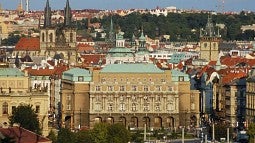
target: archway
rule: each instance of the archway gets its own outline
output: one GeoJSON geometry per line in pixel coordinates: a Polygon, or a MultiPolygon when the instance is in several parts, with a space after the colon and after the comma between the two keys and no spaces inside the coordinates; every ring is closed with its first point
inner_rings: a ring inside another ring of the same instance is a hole
{"type": "Polygon", "coordinates": [[[150,128],[151,124],[150,126],[150,118],[148,117],[143,117],[143,125],[147,124],[145,125],[147,126],[145,127],[150,128]]]}
{"type": "Polygon", "coordinates": [[[135,117],[131,117],[131,122],[129,124],[129,128],[132,129],[137,129],[138,127],[138,118],[134,116],[135,117]]]}
{"type": "Polygon", "coordinates": [[[168,117],[167,120],[167,127],[171,130],[173,130],[175,126],[175,121],[174,117],[168,117]]]}
{"type": "Polygon", "coordinates": [[[68,116],[65,116],[64,122],[65,128],[71,128],[71,115],[66,115],[68,116]]]}
{"type": "Polygon", "coordinates": [[[123,116],[122,115],[119,119],[119,122],[125,126],[126,128],[126,118],[123,116]]]}
{"type": "Polygon", "coordinates": [[[161,128],[162,126],[162,118],[160,117],[155,117],[154,120],[154,127],[157,128],[161,128]]]}
{"type": "Polygon", "coordinates": [[[113,124],[114,124],[114,118],[113,117],[109,117],[106,119],[106,123],[113,124]]]}
{"type": "Polygon", "coordinates": [[[101,117],[97,117],[94,119],[94,123],[101,123],[102,122],[102,118],[101,117]]]}
{"type": "Polygon", "coordinates": [[[193,114],[190,118],[190,120],[191,124],[190,122],[191,127],[196,127],[197,125],[197,117],[194,115],[193,114]]]}

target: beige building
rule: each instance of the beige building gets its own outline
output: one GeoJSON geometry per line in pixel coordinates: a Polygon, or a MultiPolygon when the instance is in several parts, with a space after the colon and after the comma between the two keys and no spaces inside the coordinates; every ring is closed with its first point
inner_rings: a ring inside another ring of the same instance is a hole
{"type": "Polygon", "coordinates": [[[32,90],[31,87],[30,82],[30,78],[22,72],[17,69],[13,68],[1,68],[0,71],[0,97],[1,95],[0,102],[1,107],[0,110],[0,124],[10,123],[8,117],[12,114],[12,110],[13,110],[18,106],[23,104],[32,105],[38,115],[40,123],[42,130],[42,134],[45,136],[49,135],[48,134],[48,98],[47,93],[42,90],[32,90]]]}
{"type": "Polygon", "coordinates": [[[192,126],[197,126],[199,121],[199,91],[190,91],[190,84],[188,75],[175,70],[164,71],[159,69],[154,64],[110,64],[100,70],[94,70],[92,74],[88,70],[82,69],[72,69],[69,71],[64,72],[62,82],[63,86],[62,97],[62,118],[65,124],[69,127],[74,128],[86,126],[93,127],[95,123],[101,122],[118,123],[123,123],[127,128],[134,129],[142,129],[146,123],[147,127],[158,129],[161,128],[175,129],[181,126],[189,127],[192,126]]]}
{"type": "Polygon", "coordinates": [[[255,112],[255,82],[254,75],[250,76],[247,80],[246,89],[246,121],[248,125],[253,122],[254,122],[255,112]]]}

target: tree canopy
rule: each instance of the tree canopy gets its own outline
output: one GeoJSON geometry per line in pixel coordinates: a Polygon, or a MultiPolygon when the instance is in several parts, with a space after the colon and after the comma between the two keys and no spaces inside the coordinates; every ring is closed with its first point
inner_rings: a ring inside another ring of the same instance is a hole
{"type": "MultiPolygon", "coordinates": [[[[121,124],[115,124],[101,123],[97,123],[92,130],[79,131],[75,132],[71,132],[70,129],[62,128],[58,133],[57,139],[56,143],[126,143],[130,141],[130,132],[121,124]]],[[[56,138],[52,134],[48,136],[51,138],[56,138]]]]}
{"type": "MultiPolygon", "coordinates": [[[[171,41],[199,41],[199,36],[200,28],[205,28],[207,22],[208,14],[204,13],[170,13],[166,16],[162,15],[158,16],[150,14],[142,14],[134,12],[128,15],[122,17],[118,15],[108,16],[103,17],[102,19],[98,19],[94,18],[91,22],[95,21],[96,22],[100,22],[108,34],[110,27],[111,17],[114,23],[114,27],[116,30],[119,26],[123,32],[125,32],[124,38],[131,38],[133,34],[138,37],[142,27],[143,27],[144,33],[150,37],[150,38],[154,38],[161,35],[171,35],[171,41]]],[[[244,13],[238,14],[231,14],[233,15],[221,14],[213,15],[212,18],[214,25],[222,24],[226,26],[219,28],[220,33],[224,41],[225,40],[246,40],[253,39],[255,32],[253,31],[249,31],[245,32],[241,31],[241,25],[250,25],[255,23],[255,14],[251,13],[247,14],[243,12],[244,13]]],[[[78,28],[83,29],[87,26],[85,21],[81,21],[78,28]]],[[[215,28],[217,33],[218,28],[215,28]]]]}
{"type": "Polygon", "coordinates": [[[20,105],[15,109],[13,110],[13,114],[9,117],[9,121],[11,125],[15,124],[16,123],[20,125],[22,127],[38,134],[41,134],[40,123],[39,125],[38,115],[37,115],[32,107],[32,105],[20,105]]]}

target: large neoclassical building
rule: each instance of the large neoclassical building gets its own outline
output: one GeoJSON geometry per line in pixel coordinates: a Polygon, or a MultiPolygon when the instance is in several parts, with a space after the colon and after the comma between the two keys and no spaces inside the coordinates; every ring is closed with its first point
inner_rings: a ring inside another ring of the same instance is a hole
{"type": "Polygon", "coordinates": [[[181,126],[194,126],[198,125],[199,119],[199,92],[195,90],[190,90],[190,84],[188,75],[175,70],[162,70],[151,64],[140,63],[138,64],[110,64],[100,70],[90,70],[75,68],[63,73],[62,87],[61,95],[62,107],[62,119],[66,127],[77,128],[86,126],[88,127],[92,127],[99,122],[120,123],[124,124],[127,128],[139,129],[143,128],[145,124],[148,127],[157,129],[162,127],[170,129],[181,126]]]}
{"type": "Polygon", "coordinates": [[[48,116],[49,102],[46,88],[42,86],[40,88],[32,89],[31,82],[29,77],[25,72],[25,74],[18,69],[14,68],[0,68],[0,106],[0,126],[5,125],[3,124],[9,123],[9,118],[12,114],[13,110],[15,110],[16,107],[20,105],[32,105],[35,111],[38,115],[39,120],[43,135],[46,136],[48,135],[48,116]]]}

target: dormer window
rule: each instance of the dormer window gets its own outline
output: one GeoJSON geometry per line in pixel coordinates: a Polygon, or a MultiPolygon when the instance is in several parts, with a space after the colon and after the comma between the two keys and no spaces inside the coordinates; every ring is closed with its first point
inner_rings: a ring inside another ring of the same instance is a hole
{"type": "Polygon", "coordinates": [[[84,77],[82,76],[78,76],[78,81],[84,81],[84,77]]]}
{"type": "Polygon", "coordinates": [[[179,79],[179,81],[184,81],[184,77],[182,76],[180,76],[179,79]]]}

